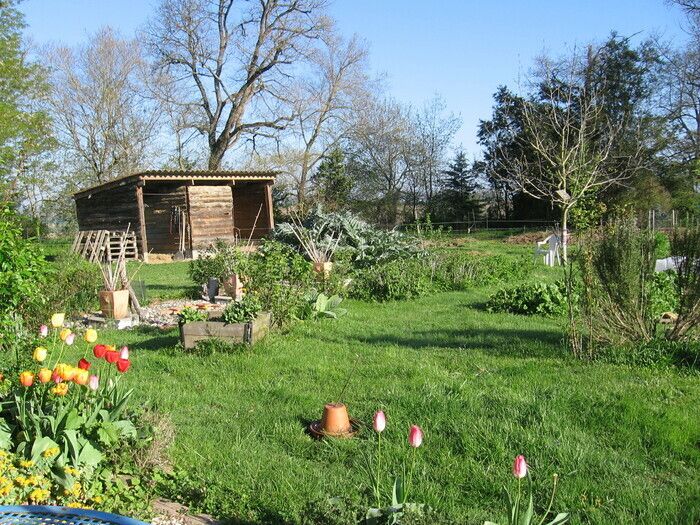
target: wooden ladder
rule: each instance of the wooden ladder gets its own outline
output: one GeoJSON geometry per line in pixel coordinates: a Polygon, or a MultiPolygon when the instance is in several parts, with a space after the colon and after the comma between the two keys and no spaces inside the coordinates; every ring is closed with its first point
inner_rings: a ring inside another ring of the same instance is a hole
{"type": "Polygon", "coordinates": [[[117,259],[123,245],[126,260],[137,260],[139,256],[135,232],[100,230],[85,230],[77,233],[73,243],[71,251],[81,256],[91,262],[110,262],[117,259]]]}

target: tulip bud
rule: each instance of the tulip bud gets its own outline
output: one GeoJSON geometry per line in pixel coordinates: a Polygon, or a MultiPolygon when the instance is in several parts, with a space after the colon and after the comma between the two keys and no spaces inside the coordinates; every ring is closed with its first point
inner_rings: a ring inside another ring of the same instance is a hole
{"type": "Polygon", "coordinates": [[[95,375],[91,375],[88,382],[88,386],[91,390],[95,391],[98,389],[99,385],[99,377],[95,375]]]}
{"type": "Polygon", "coordinates": [[[65,314],[63,313],[54,313],[51,318],[51,323],[52,327],[57,328],[62,327],[65,319],[65,314]]]}
{"type": "Polygon", "coordinates": [[[40,363],[46,360],[47,356],[47,349],[39,346],[40,347],[36,347],[33,353],[33,359],[38,362],[40,363]]]}
{"type": "Polygon", "coordinates": [[[47,325],[41,325],[39,331],[39,336],[42,338],[44,338],[48,336],[48,330],[49,330],[47,325]]]}
{"type": "Polygon", "coordinates": [[[525,459],[523,455],[519,455],[515,458],[512,471],[514,476],[519,479],[523,478],[527,475],[528,467],[525,459]]]}
{"type": "Polygon", "coordinates": [[[411,447],[416,448],[420,447],[422,443],[423,438],[423,434],[421,429],[416,425],[411,425],[409,433],[409,443],[411,447]]]}
{"type": "Polygon", "coordinates": [[[373,428],[377,433],[381,433],[385,429],[386,425],[386,418],[384,412],[380,410],[375,413],[373,421],[373,428]]]}
{"type": "Polygon", "coordinates": [[[50,381],[52,377],[52,372],[50,369],[46,368],[41,368],[38,373],[38,378],[41,383],[46,383],[50,381]]]}
{"type": "Polygon", "coordinates": [[[129,358],[129,350],[127,346],[123,346],[120,350],[120,356],[119,354],[120,359],[128,360],[129,358]]]}
{"type": "Polygon", "coordinates": [[[24,371],[20,374],[19,378],[20,382],[24,387],[28,387],[32,386],[34,379],[34,375],[32,372],[28,371],[24,371]]]}
{"type": "Polygon", "coordinates": [[[65,344],[70,345],[72,345],[74,342],[75,338],[75,334],[71,332],[66,338],[65,340],[65,344]]]}
{"type": "Polygon", "coordinates": [[[85,332],[83,337],[86,342],[89,343],[94,343],[97,339],[97,332],[96,330],[92,328],[88,328],[85,332]]]}
{"type": "Polygon", "coordinates": [[[81,358],[78,364],[78,367],[81,369],[85,370],[89,370],[91,363],[85,359],[83,358],[81,358]]]}

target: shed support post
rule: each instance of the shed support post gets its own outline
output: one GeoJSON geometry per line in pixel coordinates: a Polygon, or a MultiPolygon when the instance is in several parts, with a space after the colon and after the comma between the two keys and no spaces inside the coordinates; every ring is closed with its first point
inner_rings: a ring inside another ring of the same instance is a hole
{"type": "Polygon", "coordinates": [[[143,182],[138,182],[136,188],[136,198],[138,210],[140,241],[140,247],[143,261],[147,262],[148,258],[148,250],[146,232],[146,227],[144,206],[143,197],[143,182]]]}
{"type": "Polygon", "coordinates": [[[273,209],[272,188],[272,183],[267,183],[265,187],[266,206],[268,214],[268,225],[271,232],[275,228],[274,221],[273,209]]]}

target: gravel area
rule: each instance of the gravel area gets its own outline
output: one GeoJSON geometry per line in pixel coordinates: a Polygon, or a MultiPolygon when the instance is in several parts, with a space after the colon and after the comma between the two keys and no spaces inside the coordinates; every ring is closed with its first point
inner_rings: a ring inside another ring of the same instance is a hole
{"type": "Polygon", "coordinates": [[[178,320],[177,315],[184,308],[189,307],[209,311],[222,311],[223,305],[219,304],[215,304],[202,300],[195,300],[180,299],[166,301],[142,307],[142,316],[141,323],[162,328],[168,328],[177,325],[178,320]]]}

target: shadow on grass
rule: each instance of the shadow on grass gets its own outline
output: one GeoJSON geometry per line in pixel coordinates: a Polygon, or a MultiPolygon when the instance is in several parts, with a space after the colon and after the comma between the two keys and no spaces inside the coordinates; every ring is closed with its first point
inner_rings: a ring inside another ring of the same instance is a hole
{"type": "Polygon", "coordinates": [[[562,342],[562,334],[554,331],[498,328],[499,329],[458,329],[405,332],[401,335],[395,334],[373,335],[364,336],[358,335],[336,338],[321,335],[320,340],[342,344],[347,342],[348,338],[360,343],[375,346],[399,346],[418,350],[426,348],[445,349],[462,351],[479,350],[491,355],[506,357],[533,357],[558,358],[566,355],[562,342]]]}
{"type": "Polygon", "coordinates": [[[147,326],[141,325],[133,329],[135,333],[144,338],[143,340],[139,342],[139,349],[148,350],[160,350],[164,348],[171,348],[176,346],[179,342],[179,334],[176,328],[164,330],[153,326],[147,326]]]}

